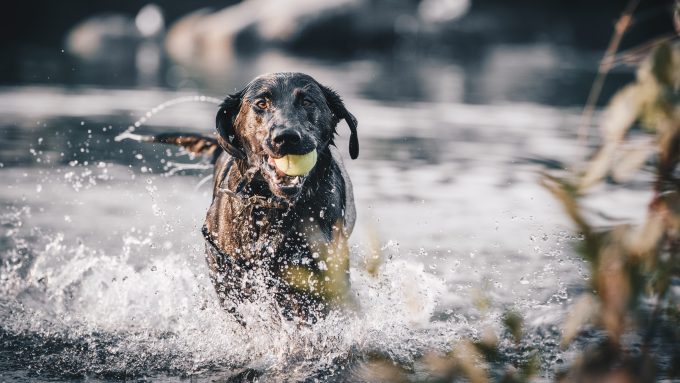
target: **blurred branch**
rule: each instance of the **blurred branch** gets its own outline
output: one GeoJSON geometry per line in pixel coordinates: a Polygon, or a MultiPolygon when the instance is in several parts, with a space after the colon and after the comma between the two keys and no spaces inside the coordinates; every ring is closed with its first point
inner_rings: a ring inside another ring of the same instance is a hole
{"type": "Polygon", "coordinates": [[[566,347],[588,327],[602,334],[601,340],[587,339],[586,346],[559,381],[568,382],[595,381],[651,381],[674,372],[666,367],[662,359],[669,354],[676,360],[680,360],[680,332],[666,330],[680,326],[676,318],[664,314],[675,305],[676,294],[670,288],[680,277],[680,137],[680,51],[663,39],[654,41],[657,45],[639,67],[636,81],[617,92],[610,100],[601,122],[602,144],[584,172],[566,180],[546,175],[542,180],[543,185],[561,202],[571,219],[584,235],[584,241],[579,247],[579,252],[589,264],[592,291],[583,295],[573,306],[563,328],[562,346],[566,347]],[[589,188],[605,181],[626,182],[647,165],[649,157],[654,157],[652,197],[644,223],[636,228],[624,224],[602,229],[592,227],[582,213],[580,202],[589,188]],[[652,136],[652,140],[629,139],[628,132],[637,123],[652,136]],[[631,336],[640,338],[639,346],[630,342],[631,336]]]}
{"type": "Polygon", "coordinates": [[[615,56],[612,63],[612,67],[623,65],[638,65],[655,49],[659,46],[666,43],[670,43],[680,38],[680,35],[673,33],[669,33],[653,39],[647,42],[622,52],[615,56]]]}
{"type": "Polygon", "coordinates": [[[598,69],[598,73],[590,92],[583,112],[578,132],[578,137],[581,142],[585,142],[588,136],[588,132],[591,122],[593,112],[600,95],[607,74],[611,68],[614,62],[616,52],[626,31],[629,27],[631,23],[633,14],[641,0],[630,0],[623,13],[620,17],[615,25],[614,32],[604,56],[600,62],[598,69]]]}

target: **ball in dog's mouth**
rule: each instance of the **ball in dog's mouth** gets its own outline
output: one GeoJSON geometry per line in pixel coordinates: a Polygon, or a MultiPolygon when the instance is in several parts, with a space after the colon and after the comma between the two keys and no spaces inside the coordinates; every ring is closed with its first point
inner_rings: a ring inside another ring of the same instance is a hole
{"type": "Polygon", "coordinates": [[[273,159],[276,169],[289,176],[299,176],[308,174],[315,165],[317,160],[317,154],[316,150],[313,150],[308,153],[300,155],[292,154],[285,155],[282,157],[273,159]]]}
{"type": "Polygon", "coordinates": [[[317,159],[317,152],[314,150],[308,153],[300,155],[290,154],[277,158],[268,156],[263,160],[262,168],[270,180],[269,184],[275,194],[283,195],[289,197],[294,197],[299,193],[306,178],[309,173],[315,166],[317,159]]]}

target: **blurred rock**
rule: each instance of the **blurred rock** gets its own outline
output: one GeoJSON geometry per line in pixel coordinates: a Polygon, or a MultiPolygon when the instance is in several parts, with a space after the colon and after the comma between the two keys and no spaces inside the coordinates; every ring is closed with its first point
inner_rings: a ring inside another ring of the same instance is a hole
{"type": "Polygon", "coordinates": [[[112,55],[122,53],[129,49],[130,45],[137,43],[141,36],[135,25],[134,20],[127,16],[115,14],[94,16],[75,25],[68,33],[65,40],[68,52],[78,57],[85,59],[94,60],[98,58],[106,58],[112,55]]]}
{"type": "Polygon", "coordinates": [[[70,72],[86,82],[99,82],[105,79],[118,85],[124,79],[145,86],[155,86],[161,82],[163,61],[162,39],[164,35],[165,22],[162,10],[158,5],[152,3],[144,6],[133,16],[118,14],[104,14],[92,16],[74,26],[66,35],[64,44],[72,62],[69,66],[70,72]]]}
{"type": "Polygon", "coordinates": [[[154,4],[148,4],[141,8],[134,18],[123,14],[105,14],[93,16],[75,25],[67,34],[65,40],[65,46],[69,53],[79,58],[91,61],[100,61],[104,62],[119,61],[115,56],[134,57],[136,48],[143,42],[157,40],[164,28],[164,18],[161,8],[154,4]]]}
{"type": "Polygon", "coordinates": [[[471,0],[422,0],[418,7],[418,14],[421,20],[426,23],[434,23],[451,22],[466,14],[471,5],[471,0]]]}
{"type": "Polygon", "coordinates": [[[464,14],[469,6],[469,0],[428,0],[421,2],[410,0],[377,1],[373,0],[298,0],[282,2],[275,0],[248,0],[213,13],[202,11],[194,12],[177,21],[170,29],[166,41],[166,49],[175,60],[185,63],[200,63],[204,66],[223,65],[237,52],[250,52],[264,47],[277,46],[296,51],[340,54],[362,49],[390,48],[402,33],[417,30],[420,22],[448,22],[464,14]]]}
{"type": "Polygon", "coordinates": [[[199,23],[209,14],[209,10],[203,9],[191,13],[180,19],[171,26],[166,36],[165,47],[169,55],[177,61],[184,62],[190,61],[193,56],[197,54],[198,48],[197,44],[198,38],[199,23]]]}
{"type": "MultiPolygon", "coordinates": [[[[165,44],[170,54],[179,63],[223,70],[236,54],[250,53],[264,48],[275,47],[305,55],[333,57],[337,59],[366,52],[379,53],[400,51],[409,54],[444,56],[477,61],[489,46],[500,44],[531,44],[543,42],[577,46],[597,50],[604,49],[612,33],[612,23],[625,7],[627,0],[614,0],[606,2],[594,2],[586,0],[556,0],[549,2],[538,2],[531,0],[393,0],[386,1],[370,0],[292,0],[288,1],[266,0],[245,0],[216,12],[204,11],[195,12],[181,18],[171,27],[165,44]]],[[[627,34],[622,48],[633,46],[672,28],[672,23],[659,16],[658,7],[640,4],[638,12],[645,21],[636,24],[627,34]]]]}

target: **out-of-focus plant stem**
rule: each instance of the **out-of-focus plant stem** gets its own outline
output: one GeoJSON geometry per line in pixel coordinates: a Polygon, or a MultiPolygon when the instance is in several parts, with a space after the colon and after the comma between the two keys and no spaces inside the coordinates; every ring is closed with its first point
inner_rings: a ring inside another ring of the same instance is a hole
{"type": "Polygon", "coordinates": [[[659,45],[638,70],[637,81],[618,92],[611,100],[603,116],[602,127],[602,145],[583,174],[560,177],[545,175],[543,183],[561,203],[569,216],[584,236],[584,242],[579,251],[590,268],[592,292],[577,301],[565,323],[562,345],[567,347],[585,328],[600,334],[599,339],[589,339],[575,361],[559,380],[563,382],[602,381],[651,381],[676,373],[663,362],[670,354],[671,360],[680,360],[680,324],[677,316],[664,314],[677,309],[677,294],[670,289],[680,278],[680,136],[680,49],[666,44],[659,45]],[[619,225],[612,227],[593,227],[584,213],[580,203],[591,188],[604,182],[620,184],[644,167],[656,176],[651,186],[653,194],[645,220],[638,231],[631,225],[619,225]],[[656,145],[632,151],[640,140],[630,140],[630,136],[639,134],[631,131],[637,125],[651,134],[656,145]],[[647,166],[649,158],[654,158],[655,167],[647,166]],[[630,339],[640,339],[637,346],[630,339]]]}
{"type": "Polygon", "coordinates": [[[614,32],[603,57],[599,65],[597,76],[591,88],[582,116],[578,132],[578,137],[581,142],[587,142],[588,134],[595,106],[599,98],[606,76],[611,68],[615,61],[615,56],[624,34],[631,24],[633,14],[641,0],[630,0],[622,14],[615,25],[614,32]]]}

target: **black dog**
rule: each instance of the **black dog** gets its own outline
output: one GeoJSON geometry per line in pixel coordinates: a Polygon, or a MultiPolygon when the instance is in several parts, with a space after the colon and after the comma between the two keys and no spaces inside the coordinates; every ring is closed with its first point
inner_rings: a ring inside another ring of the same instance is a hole
{"type": "Polygon", "coordinates": [[[352,159],[357,158],[359,150],[356,119],[345,107],[339,95],[303,73],[275,73],[257,77],[239,92],[226,97],[216,116],[217,138],[180,134],[167,134],[145,138],[151,141],[180,145],[192,152],[212,155],[215,163],[213,201],[208,211],[203,231],[206,242],[206,256],[212,280],[222,305],[238,317],[238,303],[247,300],[255,300],[263,294],[273,295],[283,314],[289,318],[297,317],[312,322],[327,312],[330,301],[343,298],[348,286],[349,261],[346,240],[354,225],[355,211],[351,184],[333,141],[339,121],[345,119],[351,130],[349,150],[352,159]],[[281,170],[275,160],[291,155],[304,155],[315,151],[317,160],[312,169],[304,174],[289,175],[281,170]]]}

